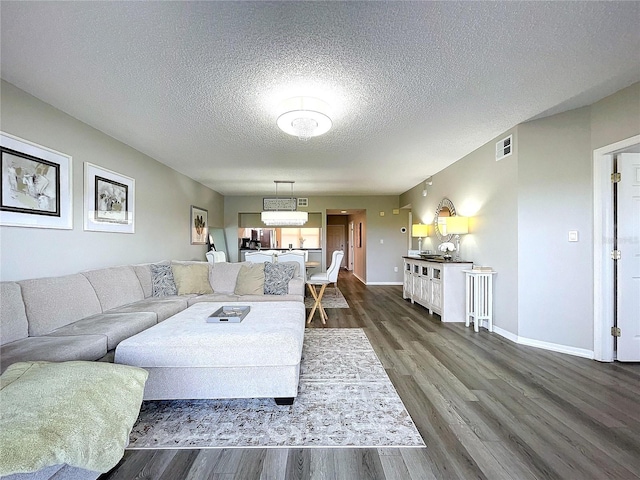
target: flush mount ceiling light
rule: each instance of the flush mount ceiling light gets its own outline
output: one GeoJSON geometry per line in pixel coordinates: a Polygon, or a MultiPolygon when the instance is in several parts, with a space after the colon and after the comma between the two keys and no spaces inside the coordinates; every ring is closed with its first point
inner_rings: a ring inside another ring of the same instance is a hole
{"type": "Polygon", "coordinates": [[[301,140],[305,141],[312,137],[318,136],[327,132],[332,127],[332,122],[327,113],[329,109],[328,103],[313,97],[294,97],[283,101],[280,105],[280,109],[281,113],[277,120],[278,127],[286,133],[296,136],[301,140]]]}
{"type": "MultiPolygon", "coordinates": [[[[306,212],[295,210],[296,201],[293,195],[293,181],[274,181],[276,187],[275,210],[267,210],[261,212],[261,219],[264,224],[268,226],[303,226],[308,220],[308,213],[306,212]],[[282,183],[287,183],[291,185],[291,197],[282,199],[282,204],[290,206],[288,210],[281,209],[278,194],[278,185],[282,183]]],[[[264,207],[266,209],[266,201],[264,207]]]]}

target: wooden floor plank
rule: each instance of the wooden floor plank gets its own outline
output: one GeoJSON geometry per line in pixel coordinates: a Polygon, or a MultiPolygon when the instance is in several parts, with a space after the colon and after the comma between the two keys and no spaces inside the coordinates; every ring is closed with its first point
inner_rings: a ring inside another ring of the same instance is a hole
{"type": "Polygon", "coordinates": [[[127,451],[122,461],[101,479],[117,480],[173,478],[177,480],[224,479],[260,480],[373,478],[382,480],[401,479],[419,480],[448,479],[568,479],[572,480],[637,479],[640,471],[640,364],[602,363],[516,344],[484,329],[477,333],[461,324],[444,323],[421,306],[402,299],[402,286],[367,286],[348,273],[340,272],[339,286],[351,309],[327,309],[328,321],[324,326],[317,317],[308,328],[363,328],[424,440],[427,448],[284,448],[127,451]]]}
{"type": "Polygon", "coordinates": [[[260,473],[259,480],[284,480],[286,476],[286,468],[287,464],[288,450],[283,448],[272,448],[266,449],[266,453],[261,472],[260,473]]]}

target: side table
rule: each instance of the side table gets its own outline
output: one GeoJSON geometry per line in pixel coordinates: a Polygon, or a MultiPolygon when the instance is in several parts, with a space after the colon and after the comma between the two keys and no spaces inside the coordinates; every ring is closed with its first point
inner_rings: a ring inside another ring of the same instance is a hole
{"type": "Polygon", "coordinates": [[[487,321],[488,331],[493,333],[493,289],[492,282],[493,276],[498,272],[492,271],[468,270],[464,270],[466,278],[466,307],[465,326],[469,327],[472,320],[474,325],[474,331],[478,333],[480,324],[483,320],[487,321]]]}

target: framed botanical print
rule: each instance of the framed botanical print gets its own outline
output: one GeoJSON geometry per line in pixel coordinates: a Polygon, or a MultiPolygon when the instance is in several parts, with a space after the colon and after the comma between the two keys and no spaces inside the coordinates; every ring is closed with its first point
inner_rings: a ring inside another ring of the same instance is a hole
{"type": "Polygon", "coordinates": [[[135,211],[135,183],[134,179],[85,161],[84,218],[84,231],[98,231],[120,233],[135,233],[134,215],[135,211]]]}
{"type": "Polygon", "coordinates": [[[192,205],[191,208],[190,222],[191,242],[192,245],[202,245],[206,244],[208,236],[208,211],[206,210],[192,205]]]}
{"type": "Polygon", "coordinates": [[[72,229],[72,160],[70,156],[0,131],[0,225],[45,228],[72,229]]]}

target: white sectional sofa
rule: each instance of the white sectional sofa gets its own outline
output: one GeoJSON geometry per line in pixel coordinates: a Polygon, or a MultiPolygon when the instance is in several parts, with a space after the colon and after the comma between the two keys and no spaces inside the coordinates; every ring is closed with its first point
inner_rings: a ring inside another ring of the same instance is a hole
{"type": "MultiPolygon", "coordinates": [[[[156,296],[153,270],[160,264],[143,264],[100,269],[65,276],[0,283],[0,374],[14,363],[35,361],[60,362],[79,360],[112,360],[114,350],[120,342],[165,320],[199,302],[295,302],[299,304],[304,301],[304,273],[296,266],[291,279],[279,285],[280,294],[265,294],[258,288],[239,288],[241,267],[251,262],[240,264],[196,262],[174,262],[171,267],[195,266],[193,270],[206,271],[206,282],[200,292],[160,296],[156,296]]],[[[56,479],[96,479],[99,473],[63,464],[45,467],[34,473],[20,473],[3,477],[11,480],[56,479]]],[[[302,322],[301,338],[304,330],[304,307],[302,303],[302,322]]],[[[186,290],[195,288],[187,282],[186,290]]]]}
{"type": "Polygon", "coordinates": [[[288,293],[284,295],[235,295],[237,269],[241,264],[218,263],[211,265],[206,262],[173,262],[174,264],[207,265],[213,293],[177,295],[161,297],[153,297],[151,264],[112,267],[63,276],[0,283],[0,373],[13,363],[21,361],[47,361],[98,360],[114,350],[119,342],[160,322],[198,302],[221,302],[304,301],[304,282],[299,273],[289,281],[288,293]]]}

